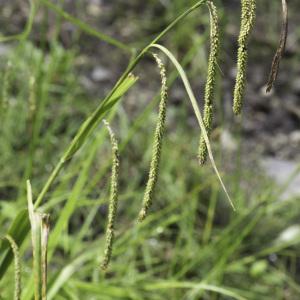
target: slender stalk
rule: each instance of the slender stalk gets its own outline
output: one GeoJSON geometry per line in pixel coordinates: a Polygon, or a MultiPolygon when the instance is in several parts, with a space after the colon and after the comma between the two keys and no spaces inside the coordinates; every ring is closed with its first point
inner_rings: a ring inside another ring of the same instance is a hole
{"type": "Polygon", "coordinates": [[[280,38],[279,45],[276,51],[275,55],[273,59],[266,90],[266,92],[270,92],[277,78],[279,70],[280,63],[283,55],[285,51],[287,38],[288,34],[288,9],[287,2],[286,0],[282,0],[282,21],[280,38]]]}

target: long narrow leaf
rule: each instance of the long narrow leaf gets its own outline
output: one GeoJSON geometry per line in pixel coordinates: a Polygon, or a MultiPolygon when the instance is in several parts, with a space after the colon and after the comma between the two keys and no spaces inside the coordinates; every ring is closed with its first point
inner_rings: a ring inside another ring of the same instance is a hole
{"type": "Polygon", "coordinates": [[[31,228],[32,237],[33,257],[34,288],[35,300],[46,300],[47,271],[47,248],[49,229],[49,215],[39,213],[35,211],[32,199],[32,195],[31,186],[29,181],[27,181],[27,190],[28,210],[31,228]]]}
{"type": "Polygon", "coordinates": [[[217,167],[212,153],[211,146],[209,141],[207,132],[198,106],[197,101],[191,87],[188,79],[183,69],[180,64],[170,51],[166,48],[160,45],[156,44],[155,43],[152,47],[160,49],[161,51],[167,55],[174,65],[178,71],[182,80],[188,95],[193,107],[196,116],[205,141],[211,163],[215,172],[224,191],[233,209],[235,210],[234,204],[233,203],[229,195],[221,177],[217,167]]]}

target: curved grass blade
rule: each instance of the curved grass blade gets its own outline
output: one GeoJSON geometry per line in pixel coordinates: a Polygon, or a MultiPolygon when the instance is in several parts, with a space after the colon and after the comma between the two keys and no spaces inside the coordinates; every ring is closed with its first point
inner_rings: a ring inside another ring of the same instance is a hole
{"type": "Polygon", "coordinates": [[[49,283],[49,285],[48,300],[55,299],[59,291],[63,286],[63,285],[67,283],[75,272],[79,270],[81,266],[88,262],[91,258],[96,256],[98,252],[98,247],[93,246],[85,251],[80,255],[64,266],[60,271],[55,277],[54,281],[49,283]]]}
{"type": "Polygon", "coordinates": [[[199,124],[201,130],[203,135],[208,152],[209,157],[214,170],[225,193],[234,211],[235,207],[229,195],[217,168],[215,162],[212,152],[211,147],[208,136],[197,102],[185,72],[177,60],[169,50],[163,46],[162,46],[158,44],[155,44],[151,46],[159,49],[164,53],[165,53],[172,62],[178,71],[182,80],[190,100],[199,124]]]}
{"type": "Polygon", "coordinates": [[[99,107],[82,125],[63,156],[52,173],[39,195],[35,203],[35,207],[39,206],[46,193],[53,182],[62,168],[65,162],[73,157],[73,156],[81,147],[95,127],[98,125],[104,116],[118,101],[136,82],[139,79],[133,75],[129,74],[125,80],[122,83],[107,100],[104,104],[99,107]]]}

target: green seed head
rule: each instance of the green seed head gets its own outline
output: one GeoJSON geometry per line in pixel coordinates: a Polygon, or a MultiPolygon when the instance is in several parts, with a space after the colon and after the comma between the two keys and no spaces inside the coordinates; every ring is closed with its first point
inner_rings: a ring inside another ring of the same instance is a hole
{"type": "Polygon", "coordinates": [[[246,82],[246,73],[248,57],[248,53],[246,49],[240,48],[239,48],[237,68],[238,68],[238,70],[234,92],[234,97],[233,110],[236,115],[238,115],[241,113],[245,88],[246,82]]]}
{"type": "Polygon", "coordinates": [[[102,260],[101,269],[106,270],[109,264],[112,254],[112,250],[114,238],[114,226],[116,217],[118,202],[118,192],[119,170],[119,157],[118,144],[114,134],[108,122],[104,120],[104,123],[108,130],[110,136],[112,148],[112,166],[111,179],[110,194],[109,207],[108,220],[106,232],[106,242],[103,261],[102,260]]]}
{"type": "Polygon", "coordinates": [[[14,261],[15,281],[14,296],[14,300],[20,300],[21,298],[21,270],[20,257],[19,250],[18,246],[15,241],[11,236],[7,234],[2,239],[8,241],[12,250],[14,257],[14,261]]]}
{"type": "MultiPolygon", "coordinates": [[[[208,135],[210,134],[212,121],[213,121],[213,106],[211,105],[206,105],[204,111],[204,119],[203,117],[204,124],[206,128],[208,135]]],[[[202,165],[206,162],[208,153],[204,137],[202,135],[200,139],[200,140],[198,157],[200,165],[202,165]]]]}
{"type": "MultiPolygon", "coordinates": [[[[218,64],[219,46],[219,34],[218,15],[216,7],[212,1],[208,1],[208,5],[210,13],[210,26],[211,30],[210,39],[210,53],[208,63],[208,68],[206,84],[205,88],[204,109],[204,116],[203,120],[204,122],[205,128],[208,134],[211,132],[212,123],[213,119],[213,112],[214,92],[216,84],[217,68],[218,64]]],[[[205,141],[203,135],[201,135],[199,145],[198,159],[200,164],[204,164],[207,158],[207,150],[205,141]]]]}
{"type": "Polygon", "coordinates": [[[256,0],[241,0],[241,25],[239,37],[238,41],[239,45],[238,51],[237,66],[237,72],[235,86],[234,91],[233,110],[236,115],[240,114],[242,109],[243,100],[246,83],[246,76],[248,56],[248,51],[247,49],[249,37],[253,27],[255,19],[256,5],[256,0]]]}
{"type": "Polygon", "coordinates": [[[149,209],[152,203],[154,191],[158,177],[160,160],[161,156],[161,151],[164,133],[166,116],[167,102],[167,84],[166,71],[164,66],[157,54],[153,54],[155,60],[157,64],[160,71],[161,81],[161,98],[159,106],[159,112],[155,131],[151,162],[148,180],[145,191],[143,201],[143,205],[141,210],[139,214],[138,220],[141,221],[145,219],[147,215],[149,209]]]}

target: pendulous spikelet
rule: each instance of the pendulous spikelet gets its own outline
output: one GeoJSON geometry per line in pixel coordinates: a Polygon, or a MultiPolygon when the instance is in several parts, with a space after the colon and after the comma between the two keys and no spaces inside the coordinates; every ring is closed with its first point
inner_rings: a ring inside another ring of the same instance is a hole
{"type": "Polygon", "coordinates": [[[21,298],[21,272],[20,257],[19,250],[18,246],[15,241],[11,236],[7,234],[2,238],[3,240],[6,239],[9,243],[12,250],[14,256],[15,266],[14,271],[15,269],[15,283],[14,296],[14,300],[20,300],[21,298]]]}
{"type": "Polygon", "coordinates": [[[108,122],[105,119],[103,122],[107,128],[110,136],[112,148],[112,168],[111,179],[110,194],[109,207],[108,220],[106,232],[106,242],[103,261],[102,260],[101,269],[106,270],[109,264],[111,258],[114,239],[114,228],[115,222],[118,203],[118,195],[119,161],[119,156],[118,143],[112,130],[108,122]]]}
{"type": "MultiPolygon", "coordinates": [[[[217,68],[218,64],[219,44],[219,36],[218,15],[216,7],[212,1],[208,1],[208,5],[210,13],[210,31],[211,29],[210,38],[210,53],[208,63],[208,68],[206,84],[205,88],[204,107],[204,115],[203,119],[206,130],[209,136],[211,130],[213,118],[213,109],[214,93],[216,82],[217,68]]],[[[200,139],[198,157],[200,164],[204,164],[207,158],[207,149],[205,141],[203,135],[201,135],[200,139]]]]}
{"type": "Polygon", "coordinates": [[[233,110],[236,115],[240,115],[242,108],[243,100],[246,82],[246,74],[248,58],[248,51],[247,49],[249,37],[253,27],[255,19],[256,7],[256,0],[241,0],[241,25],[239,37],[238,42],[239,46],[238,49],[237,68],[237,72],[235,86],[234,91],[233,110]]]}
{"type": "Polygon", "coordinates": [[[138,218],[139,221],[143,221],[146,217],[149,209],[152,203],[155,188],[158,176],[162,145],[165,126],[166,115],[167,103],[167,83],[166,72],[165,67],[158,55],[153,54],[155,60],[157,64],[160,71],[161,81],[161,98],[159,106],[159,112],[155,132],[154,136],[154,140],[152,152],[152,159],[151,159],[149,175],[143,200],[143,205],[138,218]]]}

